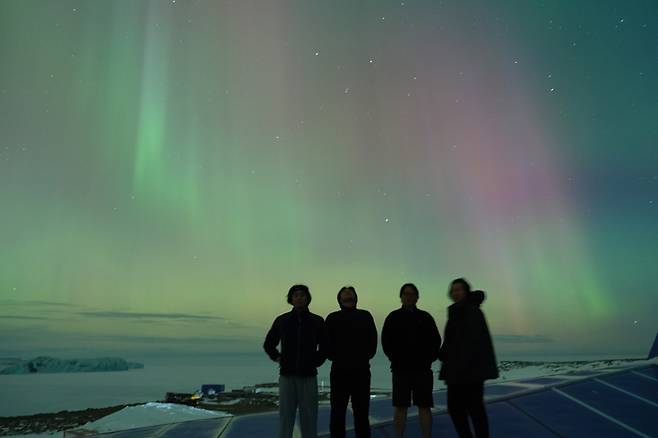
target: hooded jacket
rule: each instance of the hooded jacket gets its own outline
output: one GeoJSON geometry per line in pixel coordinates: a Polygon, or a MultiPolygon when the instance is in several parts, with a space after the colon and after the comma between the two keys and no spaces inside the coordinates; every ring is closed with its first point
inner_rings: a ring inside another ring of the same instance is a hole
{"type": "Polygon", "coordinates": [[[286,376],[317,376],[317,368],[323,364],[326,358],[326,334],[324,321],[321,317],[306,310],[300,311],[294,310],[283,314],[275,319],[271,328],[267,334],[263,346],[264,350],[272,360],[279,360],[280,368],[280,374],[286,376]],[[276,348],[280,341],[281,351],[276,348]]]}
{"type": "Polygon", "coordinates": [[[326,318],[327,338],[327,358],[332,361],[332,369],[369,369],[369,361],[374,357],[377,347],[377,330],[372,315],[368,311],[356,308],[358,297],[355,291],[355,306],[351,308],[346,308],[341,305],[339,291],[337,298],[341,310],[330,313],[326,318]]]}
{"type": "Polygon", "coordinates": [[[390,313],[386,319],[382,331],[382,346],[384,352],[391,362],[391,368],[392,372],[421,371],[431,369],[431,364],[438,358],[438,354],[441,343],[441,338],[433,317],[427,312],[417,308],[409,309],[403,307],[390,313]]]}
{"type": "Polygon", "coordinates": [[[444,333],[444,342],[441,348],[439,357],[442,362],[439,378],[449,384],[479,382],[490,379],[495,379],[499,375],[491,336],[483,313],[479,308],[485,298],[485,293],[481,291],[472,291],[462,301],[455,303],[448,307],[448,318],[444,333]]]}

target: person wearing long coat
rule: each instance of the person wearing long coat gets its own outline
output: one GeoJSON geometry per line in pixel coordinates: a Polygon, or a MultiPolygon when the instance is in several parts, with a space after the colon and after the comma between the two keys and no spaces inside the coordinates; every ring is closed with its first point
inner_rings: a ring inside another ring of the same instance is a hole
{"type": "Polygon", "coordinates": [[[439,378],[446,381],[448,410],[455,428],[460,438],[489,438],[488,420],[483,398],[484,380],[497,379],[499,375],[491,336],[483,313],[480,308],[486,296],[483,291],[471,291],[471,286],[464,278],[458,278],[450,284],[449,295],[454,303],[448,307],[448,318],[444,333],[444,341],[440,349],[439,358],[442,363],[439,378]],[[469,423],[469,416],[472,421],[475,435],[472,434],[469,423]]]}

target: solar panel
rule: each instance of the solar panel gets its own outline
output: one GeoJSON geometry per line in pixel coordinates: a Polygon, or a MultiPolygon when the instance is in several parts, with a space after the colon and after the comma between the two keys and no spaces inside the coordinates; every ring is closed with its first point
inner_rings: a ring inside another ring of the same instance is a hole
{"type": "MultiPolygon", "coordinates": [[[[578,378],[571,374],[566,378],[559,376],[521,381],[508,384],[495,384],[484,387],[488,398],[501,400],[487,405],[492,436],[505,437],[620,437],[636,436],[643,437],[658,436],[658,405],[655,401],[658,393],[654,384],[658,384],[658,379],[653,380],[658,371],[658,367],[652,366],[647,368],[604,374],[600,371],[579,373],[578,378]],[[649,383],[642,386],[642,378],[649,383]]],[[[456,436],[448,414],[442,408],[433,416],[433,431],[444,438],[456,436]]],[[[420,433],[418,419],[415,415],[409,418],[408,432],[410,437],[420,433]]],[[[388,423],[373,426],[374,430],[379,430],[383,436],[394,436],[393,424],[388,423]]],[[[444,400],[445,391],[434,393],[435,400],[444,400]]]]}
{"type": "Polygon", "coordinates": [[[638,370],[637,373],[641,375],[650,380],[658,381],[658,366],[654,365],[652,365],[652,366],[646,369],[638,370]]]}
{"type": "Polygon", "coordinates": [[[519,383],[531,384],[536,385],[549,385],[565,381],[564,377],[557,376],[555,377],[543,377],[519,381],[519,383]]]}
{"type": "Polygon", "coordinates": [[[257,414],[235,417],[229,424],[222,435],[222,438],[231,438],[276,436],[279,429],[279,423],[278,412],[273,413],[257,414]]]}
{"type": "Polygon", "coordinates": [[[627,393],[621,392],[601,382],[589,380],[581,383],[577,383],[561,388],[564,392],[599,411],[637,430],[650,436],[658,436],[658,422],[655,418],[658,414],[658,404],[651,404],[627,393]]]}
{"type": "MultiPolygon", "coordinates": [[[[553,438],[556,436],[540,423],[526,415],[509,403],[505,402],[496,402],[491,404],[487,405],[487,410],[492,436],[511,437],[553,438]]],[[[441,436],[443,436],[443,430],[441,430],[441,436]]]]}
{"type": "Polygon", "coordinates": [[[624,373],[622,374],[616,374],[608,376],[602,376],[600,379],[621,389],[637,395],[658,404],[658,381],[653,381],[634,373],[624,373]]]}
{"type": "Polygon", "coordinates": [[[385,421],[391,419],[393,412],[393,408],[392,404],[391,399],[388,398],[384,399],[380,399],[372,400],[370,404],[370,417],[376,421],[385,421]]]}
{"type": "Polygon", "coordinates": [[[560,436],[571,437],[628,437],[629,433],[627,429],[585,408],[576,402],[565,397],[554,391],[549,390],[509,400],[509,402],[524,413],[537,421],[547,429],[556,433],[560,436]]]}
{"type": "Polygon", "coordinates": [[[498,397],[506,395],[510,395],[514,393],[524,392],[529,389],[516,385],[494,384],[496,385],[485,385],[485,397],[498,397]]]}
{"type": "Polygon", "coordinates": [[[190,421],[181,423],[170,429],[157,437],[159,438],[216,438],[221,434],[229,419],[225,418],[220,419],[210,419],[190,421]]]}

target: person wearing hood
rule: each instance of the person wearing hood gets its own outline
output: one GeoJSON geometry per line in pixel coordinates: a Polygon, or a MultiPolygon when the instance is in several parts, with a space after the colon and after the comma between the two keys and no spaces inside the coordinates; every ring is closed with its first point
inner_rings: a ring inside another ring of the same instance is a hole
{"type": "Polygon", "coordinates": [[[383,351],[391,362],[392,380],[392,403],[394,407],[394,429],[397,437],[403,437],[406,426],[407,413],[412,401],[418,408],[422,437],[430,438],[432,429],[432,418],[431,409],[434,405],[432,392],[433,380],[432,363],[437,359],[441,343],[441,338],[433,317],[427,312],[416,307],[419,296],[418,288],[411,282],[401,286],[400,293],[401,307],[393,311],[386,317],[382,331],[381,340],[383,351]]]}
{"type": "Polygon", "coordinates": [[[457,278],[450,283],[449,296],[454,303],[448,307],[448,318],[444,333],[444,342],[440,351],[439,358],[442,362],[439,378],[445,381],[447,386],[447,400],[448,410],[459,438],[469,438],[473,437],[469,424],[469,417],[471,418],[476,438],[489,438],[488,420],[483,399],[484,380],[496,379],[499,375],[492,341],[484,315],[480,307],[486,296],[483,291],[471,291],[471,286],[464,278],[457,278]]]}
{"type": "Polygon", "coordinates": [[[312,298],[308,287],[297,283],[288,290],[287,302],[292,306],[292,310],[277,317],[274,321],[266,336],[263,347],[269,358],[278,363],[280,371],[279,384],[279,438],[292,438],[296,414],[298,410],[302,438],[317,438],[318,399],[317,380],[317,368],[324,363],[326,356],[326,330],[324,320],[319,316],[310,312],[308,307],[312,298]],[[280,343],[280,351],[276,348],[280,343]]]}
{"type": "Polygon", "coordinates": [[[351,398],[356,438],[370,437],[369,410],[371,373],[369,361],[374,357],[377,347],[377,330],[372,316],[367,310],[357,309],[358,297],[355,288],[351,286],[345,286],[338,291],[337,300],[341,310],[330,313],[325,320],[327,332],[327,357],[332,363],[330,375],[331,396],[330,433],[332,437],[345,437],[345,419],[348,402],[351,398]]]}

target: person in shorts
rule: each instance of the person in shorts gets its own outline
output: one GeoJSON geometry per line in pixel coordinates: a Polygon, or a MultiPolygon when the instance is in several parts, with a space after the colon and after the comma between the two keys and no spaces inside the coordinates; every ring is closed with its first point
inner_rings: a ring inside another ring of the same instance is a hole
{"type": "Polygon", "coordinates": [[[412,403],[417,406],[423,437],[431,437],[432,421],[431,409],[434,405],[432,396],[433,382],[432,364],[438,357],[441,344],[441,338],[433,317],[427,312],[415,307],[420,295],[418,289],[413,283],[406,283],[400,290],[401,308],[393,311],[387,316],[382,331],[381,339],[383,351],[391,362],[394,415],[394,426],[397,437],[403,437],[406,424],[407,412],[412,403]]]}

